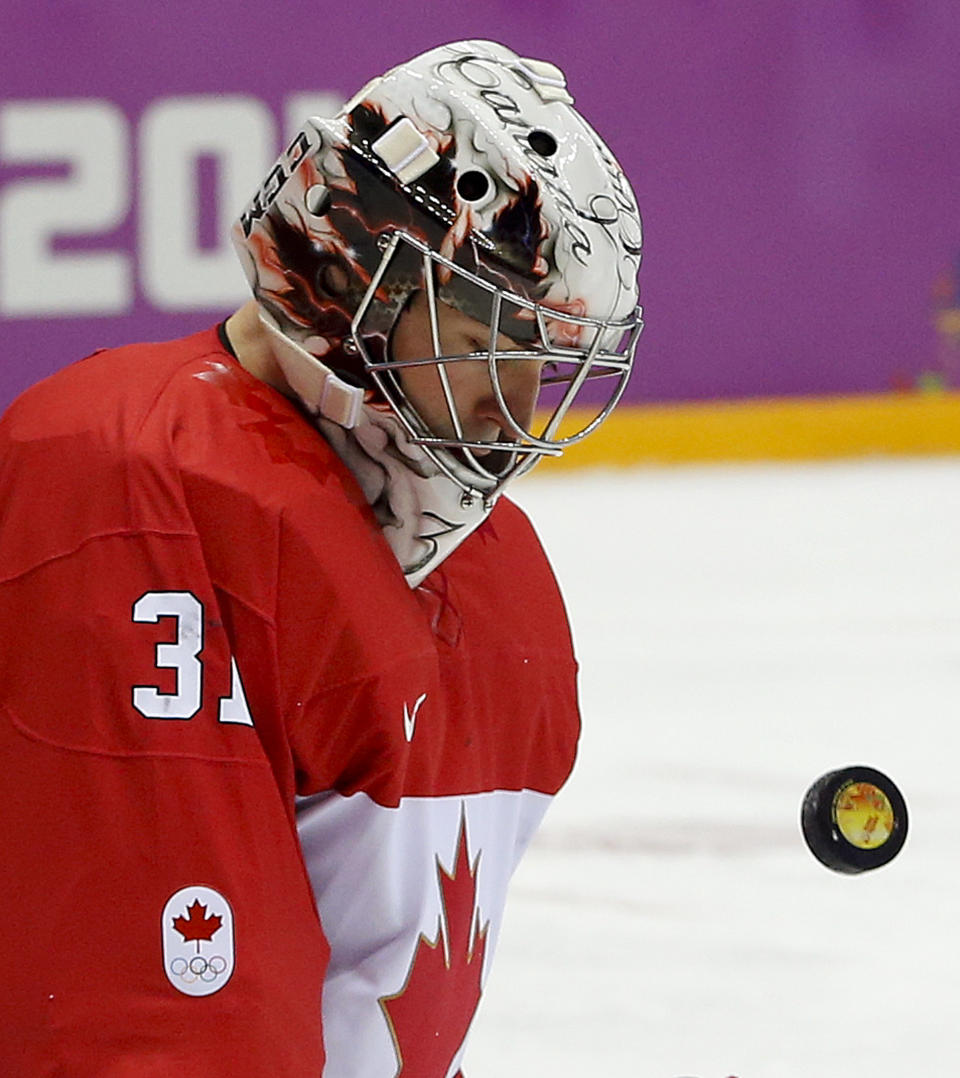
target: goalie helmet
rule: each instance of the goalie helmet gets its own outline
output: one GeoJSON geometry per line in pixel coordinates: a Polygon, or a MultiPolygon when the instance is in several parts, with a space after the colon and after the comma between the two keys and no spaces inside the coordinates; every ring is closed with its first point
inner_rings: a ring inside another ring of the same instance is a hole
{"type": "Polygon", "coordinates": [[[508,480],[586,436],[611,412],[627,383],[642,322],[636,279],[640,261],[641,227],[634,195],[612,152],[576,111],[562,71],[551,63],[523,58],[496,42],[464,41],[438,47],[369,82],[333,119],[312,118],[303,126],[234,225],[233,237],[278,359],[291,386],[311,411],[348,427],[358,422],[364,398],[391,406],[412,440],[470,497],[493,498],[508,480]],[[429,303],[432,349],[407,363],[435,365],[450,421],[442,434],[430,428],[403,389],[402,366],[391,354],[391,333],[412,297],[422,291],[429,303]],[[505,422],[495,443],[468,439],[449,382],[449,365],[466,360],[486,363],[493,398],[505,422]],[[490,328],[486,348],[461,355],[443,355],[438,327],[438,303],[447,304],[490,328]],[[535,421],[513,414],[501,379],[502,363],[536,362],[541,389],[535,421]],[[514,344],[509,351],[497,350],[504,336],[514,344]]]}

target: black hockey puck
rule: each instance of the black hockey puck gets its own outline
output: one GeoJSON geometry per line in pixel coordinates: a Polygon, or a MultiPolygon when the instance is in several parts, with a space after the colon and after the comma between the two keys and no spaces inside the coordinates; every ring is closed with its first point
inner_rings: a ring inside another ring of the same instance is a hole
{"type": "Polygon", "coordinates": [[[829,869],[842,873],[855,874],[885,865],[898,854],[906,839],[908,823],[906,804],[899,790],[889,777],[868,766],[849,766],[825,774],[812,785],[804,796],[801,813],[801,826],[807,845],[816,858],[829,869]]]}

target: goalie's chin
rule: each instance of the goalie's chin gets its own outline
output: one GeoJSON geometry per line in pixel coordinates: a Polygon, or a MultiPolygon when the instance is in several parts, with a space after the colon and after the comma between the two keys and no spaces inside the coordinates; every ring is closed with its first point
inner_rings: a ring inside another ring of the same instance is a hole
{"type": "Polygon", "coordinates": [[[472,449],[468,451],[461,449],[453,450],[452,453],[459,463],[469,469],[474,469],[478,466],[491,476],[498,479],[506,474],[516,463],[522,451],[515,448],[497,448],[496,443],[482,449],[472,449]]]}

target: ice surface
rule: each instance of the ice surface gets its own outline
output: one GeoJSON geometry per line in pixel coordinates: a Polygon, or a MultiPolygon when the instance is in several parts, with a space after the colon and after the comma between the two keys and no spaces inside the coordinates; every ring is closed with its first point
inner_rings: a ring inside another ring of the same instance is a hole
{"type": "Polygon", "coordinates": [[[960,798],[960,458],[574,473],[529,478],[514,491],[544,537],[568,602],[580,656],[584,728],[579,765],[515,877],[500,947],[466,1054],[466,1078],[583,1078],[636,1075],[642,1078],[842,1078],[956,1074],[960,968],[960,798]],[[894,863],[861,876],[839,876],[818,865],[804,846],[797,819],[803,791],[823,772],[848,763],[868,763],[888,773],[903,790],[911,815],[907,845],[894,863]]]}

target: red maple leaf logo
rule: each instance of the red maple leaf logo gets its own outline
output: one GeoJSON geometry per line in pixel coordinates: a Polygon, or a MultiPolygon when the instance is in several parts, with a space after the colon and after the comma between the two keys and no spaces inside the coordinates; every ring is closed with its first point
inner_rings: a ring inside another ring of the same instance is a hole
{"type": "Polygon", "coordinates": [[[195,899],[193,903],[186,909],[187,917],[182,915],[173,919],[173,927],[183,937],[184,942],[196,941],[198,954],[200,950],[200,942],[205,941],[209,942],[222,925],[222,916],[214,914],[207,917],[207,906],[200,903],[199,899],[195,899]]]}
{"type": "Polygon", "coordinates": [[[448,873],[437,860],[437,873],[443,909],[437,925],[436,939],[432,942],[421,934],[405,984],[396,995],[382,997],[380,1002],[392,1034],[399,1064],[394,1078],[436,1078],[445,1074],[464,1039],[481,996],[481,979],[489,921],[481,927],[479,911],[476,907],[476,876],[480,856],[469,866],[465,835],[465,819],[462,815],[453,873],[448,873]]]}

